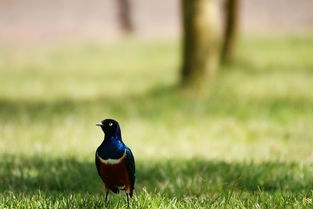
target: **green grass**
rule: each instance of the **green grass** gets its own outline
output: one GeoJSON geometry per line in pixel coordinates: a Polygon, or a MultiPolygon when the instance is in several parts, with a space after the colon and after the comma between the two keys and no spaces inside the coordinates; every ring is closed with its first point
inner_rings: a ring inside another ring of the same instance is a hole
{"type": "MultiPolygon", "coordinates": [[[[135,197],[131,204],[133,208],[313,208],[313,92],[313,36],[296,37],[261,37],[247,38],[241,41],[239,55],[235,65],[222,67],[212,85],[206,98],[199,98],[176,90],[179,72],[179,42],[169,40],[149,41],[127,40],[115,43],[95,43],[19,48],[1,47],[0,55],[0,208],[105,208],[103,186],[97,175],[94,163],[94,152],[103,137],[102,133],[94,124],[102,119],[109,117],[117,119],[121,124],[124,141],[132,148],[137,161],[137,179],[135,197]]],[[[111,196],[108,208],[125,208],[125,198],[124,194],[111,196]]]]}

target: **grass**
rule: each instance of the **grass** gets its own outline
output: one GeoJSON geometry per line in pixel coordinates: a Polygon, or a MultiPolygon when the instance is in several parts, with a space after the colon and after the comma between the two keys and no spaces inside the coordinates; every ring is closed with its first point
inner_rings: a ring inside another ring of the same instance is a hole
{"type": "MultiPolygon", "coordinates": [[[[148,41],[128,40],[115,43],[94,43],[21,48],[2,47],[0,53],[0,84],[0,208],[105,208],[102,182],[97,176],[94,164],[94,152],[103,137],[101,131],[95,127],[95,123],[104,118],[111,117],[120,121],[124,140],[133,150],[137,164],[137,179],[135,197],[131,208],[313,208],[313,130],[313,96],[312,92],[313,76],[313,36],[295,37],[261,37],[247,38],[241,41],[238,61],[232,66],[223,66],[211,86],[208,96],[201,99],[175,90],[179,72],[179,46],[177,41],[148,41]]],[[[124,195],[112,195],[107,208],[126,208],[124,195]]]]}

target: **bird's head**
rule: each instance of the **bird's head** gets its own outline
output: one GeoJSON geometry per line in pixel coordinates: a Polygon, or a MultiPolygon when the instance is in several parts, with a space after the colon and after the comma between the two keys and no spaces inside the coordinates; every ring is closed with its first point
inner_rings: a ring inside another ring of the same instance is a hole
{"type": "Polygon", "coordinates": [[[118,136],[122,135],[120,133],[120,128],[118,122],[112,119],[105,119],[100,122],[96,123],[96,126],[100,126],[105,134],[105,135],[110,136],[118,136]]]}

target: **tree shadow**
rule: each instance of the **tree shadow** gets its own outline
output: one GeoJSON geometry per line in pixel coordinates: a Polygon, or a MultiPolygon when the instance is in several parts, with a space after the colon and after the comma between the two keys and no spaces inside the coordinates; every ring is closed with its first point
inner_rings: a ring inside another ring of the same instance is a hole
{"type": "MultiPolygon", "coordinates": [[[[132,95],[120,97],[101,96],[94,98],[77,99],[67,98],[50,101],[33,100],[29,101],[21,100],[17,101],[6,98],[0,98],[0,113],[2,121],[8,121],[12,120],[16,121],[29,120],[33,123],[40,122],[49,118],[50,120],[55,119],[58,121],[63,118],[69,116],[88,118],[92,115],[106,114],[125,118],[136,116],[147,119],[152,119],[177,118],[176,116],[184,115],[184,117],[201,116],[209,115],[219,117],[231,117],[244,119],[253,117],[254,118],[258,115],[264,115],[274,119],[281,117],[281,112],[295,113],[299,113],[303,114],[312,113],[312,101],[300,96],[289,97],[270,95],[263,98],[251,97],[245,97],[233,91],[231,87],[228,88],[222,87],[218,85],[212,87],[211,93],[205,98],[200,98],[184,93],[174,86],[168,86],[154,89],[151,91],[141,95],[132,95]]],[[[292,119],[293,115],[291,113],[289,119],[292,119]]]]}
{"type": "MultiPolygon", "coordinates": [[[[311,165],[300,165],[296,163],[272,162],[255,163],[251,162],[232,163],[221,161],[216,161],[200,159],[193,159],[189,160],[173,160],[149,161],[137,160],[137,173],[136,192],[140,192],[144,190],[152,192],[156,191],[171,196],[171,195],[182,196],[188,194],[201,194],[214,191],[234,190],[251,192],[260,191],[288,191],[292,192],[311,191],[313,188],[313,170],[311,165]]],[[[46,159],[39,156],[27,157],[8,155],[1,156],[0,179],[0,192],[10,191],[20,193],[32,193],[39,190],[45,192],[93,193],[98,194],[103,193],[103,186],[101,181],[97,174],[93,161],[83,161],[72,158],[62,159],[64,158],[46,159]]]]}

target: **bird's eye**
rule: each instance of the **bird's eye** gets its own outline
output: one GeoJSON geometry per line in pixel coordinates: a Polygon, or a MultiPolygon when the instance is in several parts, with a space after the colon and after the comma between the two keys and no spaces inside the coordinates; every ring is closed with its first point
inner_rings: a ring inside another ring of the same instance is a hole
{"type": "Polygon", "coordinates": [[[112,126],[114,124],[111,122],[110,121],[109,126],[112,126]]]}

